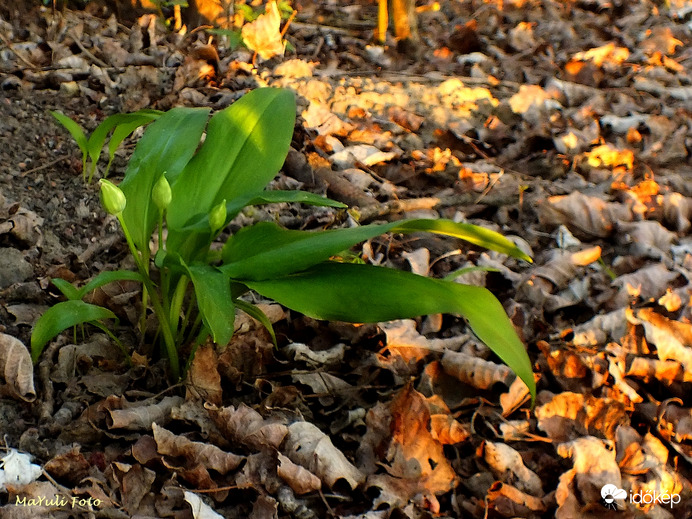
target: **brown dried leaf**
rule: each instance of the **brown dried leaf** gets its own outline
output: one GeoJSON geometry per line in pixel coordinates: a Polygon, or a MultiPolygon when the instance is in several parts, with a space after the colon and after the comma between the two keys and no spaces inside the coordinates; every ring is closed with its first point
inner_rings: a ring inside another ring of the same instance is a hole
{"type": "Polygon", "coordinates": [[[613,233],[615,223],[619,221],[631,221],[633,217],[630,209],[621,204],[605,202],[599,198],[589,196],[576,191],[566,196],[552,196],[545,201],[541,201],[538,207],[539,219],[542,225],[552,226],[565,225],[573,232],[581,237],[589,238],[594,236],[604,238],[609,236],[613,233]]]}
{"type": "Polygon", "coordinates": [[[164,397],[160,402],[151,404],[147,402],[141,402],[129,405],[126,409],[118,409],[108,410],[109,416],[108,425],[109,429],[145,430],[149,430],[154,422],[161,423],[165,423],[169,419],[172,408],[182,404],[185,400],[180,397],[164,397]]]}
{"type": "Polygon", "coordinates": [[[69,481],[72,486],[80,482],[88,473],[91,465],[81,452],[79,446],[75,446],[69,451],[54,457],[45,464],[44,470],[56,478],[69,481]]]}
{"type": "Polygon", "coordinates": [[[187,376],[187,398],[200,398],[215,405],[220,405],[222,397],[221,379],[218,368],[219,361],[214,345],[206,344],[200,346],[196,351],[187,376]]]}
{"type": "Polygon", "coordinates": [[[504,516],[509,517],[526,517],[532,512],[542,512],[546,511],[546,506],[541,498],[532,496],[509,484],[497,481],[490,488],[487,495],[487,500],[489,507],[499,512],[504,516]]]}
{"type": "Polygon", "coordinates": [[[447,351],[446,350],[441,360],[441,364],[445,372],[463,382],[479,389],[488,389],[497,382],[509,386],[514,375],[512,371],[504,364],[501,365],[459,352],[447,351]]]}
{"type": "Polygon", "coordinates": [[[508,483],[514,484],[519,491],[526,492],[533,496],[539,496],[543,495],[543,491],[541,481],[537,474],[525,466],[521,456],[515,449],[503,443],[495,443],[487,441],[483,445],[484,459],[491,469],[496,477],[508,483]]]}
{"type": "Polygon", "coordinates": [[[278,452],[278,458],[279,464],[277,468],[278,476],[286,482],[296,494],[300,495],[319,490],[321,487],[321,482],[319,478],[303,467],[294,463],[287,457],[278,452]]]}
{"type": "Polygon", "coordinates": [[[36,398],[33,376],[33,366],[29,351],[21,341],[14,337],[0,332],[0,372],[9,388],[11,393],[16,395],[23,400],[27,402],[33,402],[36,398]]]}
{"type": "Polygon", "coordinates": [[[233,406],[209,409],[210,416],[218,428],[228,441],[238,443],[252,450],[261,450],[270,447],[277,450],[288,432],[287,426],[275,420],[265,420],[258,412],[242,403],[236,410],[233,406]]]}
{"type": "Polygon", "coordinates": [[[182,436],[178,436],[161,427],[154,423],[152,428],[159,453],[166,456],[183,457],[190,466],[194,466],[200,464],[207,469],[214,470],[223,475],[238,467],[244,457],[225,452],[213,445],[199,442],[194,442],[182,436]]]}
{"type": "Polygon", "coordinates": [[[656,352],[660,360],[673,360],[679,363],[687,370],[692,369],[692,325],[690,324],[671,320],[657,313],[651,308],[642,308],[633,310],[628,310],[626,314],[629,321],[634,324],[641,324],[644,328],[647,341],[656,346],[656,352]]]}
{"type": "Polygon", "coordinates": [[[425,398],[409,384],[401,390],[391,406],[391,416],[390,429],[392,435],[387,457],[391,461],[387,472],[396,477],[417,480],[419,484],[419,492],[425,491],[435,494],[447,492],[457,481],[456,475],[444,453],[442,443],[435,439],[430,431],[431,415],[425,398]]]}
{"type": "Polygon", "coordinates": [[[283,450],[293,462],[302,466],[319,477],[324,482],[331,488],[340,479],[344,479],[353,490],[364,481],[365,477],[358,469],[349,462],[341,451],[334,446],[329,437],[310,422],[299,421],[289,426],[288,433],[283,450]]]}

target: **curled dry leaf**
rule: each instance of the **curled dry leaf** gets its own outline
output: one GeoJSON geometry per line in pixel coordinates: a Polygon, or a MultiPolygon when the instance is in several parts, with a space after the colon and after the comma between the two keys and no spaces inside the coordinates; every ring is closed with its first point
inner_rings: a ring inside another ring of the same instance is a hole
{"type": "Polygon", "coordinates": [[[628,310],[626,314],[629,321],[634,324],[641,324],[644,328],[647,341],[656,346],[656,352],[660,360],[673,360],[681,364],[686,371],[692,369],[692,325],[685,323],[671,320],[657,313],[652,308],[642,308],[634,310],[628,310]]]}
{"type": "Polygon", "coordinates": [[[200,464],[205,468],[213,470],[223,475],[238,467],[244,457],[225,452],[213,445],[200,442],[194,442],[182,436],[178,436],[163,428],[154,423],[152,428],[159,453],[166,456],[181,457],[185,459],[188,464],[192,466],[200,464]]]}
{"type": "Polygon", "coordinates": [[[316,475],[331,488],[340,479],[344,479],[353,490],[363,482],[365,477],[358,469],[349,462],[341,451],[334,446],[329,437],[313,424],[308,422],[300,421],[288,426],[288,433],[284,447],[284,451],[291,461],[300,465],[316,475]]]}
{"type": "MultiPolygon", "coordinates": [[[[528,386],[517,376],[510,386],[508,392],[504,393],[500,396],[500,402],[502,409],[502,416],[506,417],[511,414],[530,398],[530,392],[528,386]]],[[[535,372],[534,378],[537,383],[540,378],[540,375],[535,372]]]]}
{"type": "Polygon", "coordinates": [[[657,299],[666,293],[668,287],[679,277],[679,273],[668,269],[663,263],[654,263],[629,274],[623,275],[614,280],[612,285],[619,288],[619,292],[615,298],[612,304],[623,307],[626,306],[630,298],[631,293],[638,295],[642,300],[657,299]]]}
{"type": "Polygon", "coordinates": [[[459,352],[446,351],[441,360],[441,364],[445,372],[463,382],[479,389],[488,389],[497,382],[509,386],[514,375],[512,371],[505,365],[501,365],[459,352]]]}
{"type": "Polygon", "coordinates": [[[505,516],[512,516],[523,517],[528,516],[530,512],[544,512],[547,508],[545,504],[541,498],[530,495],[509,484],[497,481],[493,484],[488,491],[487,498],[488,505],[493,508],[502,510],[505,516]]]}
{"type": "Polygon", "coordinates": [[[213,404],[220,405],[222,397],[221,380],[218,368],[219,359],[215,348],[211,345],[206,344],[199,347],[196,352],[187,375],[187,385],[188,397],[200,398],[213,404]]]}
{"type": "Polygon", "coordinates": [[[211,407],[209,411],[211,417],[218,428],[228,441],[238,443],[247,448],[254,450],[260,450],[268,448],[278,449],[288,432],[287,426],[277,421],[265,420],[258,412],[242,403],[237,409],[231,406],[218,409],[211,407]]]}
{"type": "Polygon", "coordinates": [[[521,456],[515,449],[503,443],[496,443],[487,441],[483,444],[484,458],[496,477],[514,484],[519,491],[526,492],[533,496],[540,496],[544,494],[539,476],[534,472],[525,466],[521,456]]]}
{"type": "Polygon", "coordinates": [[[184,491],[185,500],[190,506],[194,519],[224,519],[221,515],[216,512],[208,505],[195,493],[188,491],[184,491]]]}
{"type": "Polygon", "coordinates": [[[305,344],[299,343],[291,343],[282,350],[296,361],[300,361],[319,366],[322,365],[327,366],[337,364],[343,360],[345,351],[345,345],[340,343],[326,350],[315,351],[305,344]]]}
{"type": "Polygon", "coordinates": [[[631,221],[633,217],[630,209],[621,204],[605,202],[599,198],[586,195],[577,191],[565,196],[552,196],[538,205],[538,213],[541,224],[549,226],[565,225],[579,237],[599,237],[604,238],[610,236],[614,230],[615,223],[619,221],[631,221]]]}
{"type": "Polygon", "coordinates": [[[29,351],[21,341],[14,337],[0,332],[0,371],[11,392],[23,400],[29,402],[33,402],[36,398],[33,376],[33,366],[29,351]]]}
{"type": "Polygon", "coordinates": [[[279,464],[277,468],[277,473],[279,477],[287,483],[296,494],[301,495],[321,489],[321,483],[320,479],[305,468],[293,462],[287,457],[278,452],[278,458],[279,464]]]}
{"type": "Polygon", "coordinates": [[[143,402],[132,404],[124,409],[108,409],[109,417],[107,421],[109,429],[145,430],[149,430],[154,422],[161,423],[165,423],[169,418],[172,409],[182,404],[185,399],[176,396],[172,397],[164,397],[159,403],[153,403],[143,402]]]}

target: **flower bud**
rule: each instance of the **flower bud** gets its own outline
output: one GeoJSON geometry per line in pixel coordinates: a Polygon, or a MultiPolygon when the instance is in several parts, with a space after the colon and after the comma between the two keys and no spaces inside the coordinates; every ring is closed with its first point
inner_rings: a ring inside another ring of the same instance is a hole
{"type": "Polygon", "coordinates": [[[126,197],[119,187],[105,179],[101,179],[99,182],[101,186],[100,195],[101,202],[105,210],[112,215],[120,215],[126,207],[126,197]]]}
{"type": "Polygon", "coordinates": [[[163,173],[152,189],[152,200],[162,213],[170,204],[172,197],[171,187],[164,174],[163,173]]]}
{"type": "Polygon", "coordinates": [[[213,208],[211,210],[209,214],[209,220],[212,233],[215,233],[223,227],[225,223],[227,214],[226,207],[226,200],[224,199],[223,201],[213,208]]]}

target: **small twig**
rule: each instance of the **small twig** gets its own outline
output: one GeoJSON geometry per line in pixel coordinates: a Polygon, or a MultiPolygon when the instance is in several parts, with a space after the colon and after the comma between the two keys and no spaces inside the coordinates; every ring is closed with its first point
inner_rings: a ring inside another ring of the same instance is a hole
{"type": "Polygon", "coordinates": [[[280,34],[281,38],[285,38],[284,37],[291,23],[297,15],[297,11],[293,10],[291,14],[287,20],[280,34]]]}
{"type": "Polygon", "coordinates": [[[47,163],[42,165],[20,173],[20,177],[24,177],[29,174],[37,172],[50,167],[64,160],[68,159],[71,155],[65,155],[47,163]]]}
{"type": "Polygon", "coordinates": [[[104,62],[97,57],[88,50],[84,46],[80,40],[71,29],[68,33],[83,53],[87,55],[92,61],[101,67],[105,67],[106,68],[110,66],[104,62]]]}

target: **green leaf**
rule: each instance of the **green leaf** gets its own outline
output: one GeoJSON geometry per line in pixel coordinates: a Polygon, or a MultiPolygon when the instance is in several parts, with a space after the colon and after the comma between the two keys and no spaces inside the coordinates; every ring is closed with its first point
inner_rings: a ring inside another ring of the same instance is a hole
{"type": "Polygon", "coordinates": [[[50,281],[60,290],[60,291],[67,299],[72,300],[78,300],[83,298],[80,295],[79,290],[66,280],[59,278],[55,278],[50,281]]]}
{"type": "Polygon", "coordinates": [[[143,278],[139,272],[118,270],[119,271],[107,271],[100,273],[83,286],[78,291],[78,298],[83,299],[88,293],[109,283],[121,281],[132,281],[143,282],[143,278]]]}
{"type": "Polygon", "coordinates": [[[85,133],[79,125],[69,117],[58,111],[50,111],[51,115],[65,128],[69,131],[82,153],[82,173],[84,178],[86,178],[86,165],[88,150],[88,142],[85,133]]]}
{"type": "Polygon", "coordinates": [[[109,318],[118,319],[113,312],[105,308],[78,300],[70,300],[61,302],[50,308],[38,319],[32,332],[31,341],[32,360],[36,362],[48,342],[64,330],[76,325],[109,318]]]}
{"type": "Polygon", "coordinates": [[[274,346],[278,347],[275,333],[271,322],[265,313],[257,306],[239,299],[234,301],[235,305],[244,312],[262,324],[269,333],[272,339],[274,346]]]}
{"type": "Polygon", "coordinates": [[[153,186],[164,172],[171,186],[189,161],[197,148],[208,117],[209,108],[184,108],[180,107],[169,110],[149,126],[138,143],[128,165],[125,177],[119,186],[126,196],[127,204],[122,216],[137,249],[141,251],[148,250],[149,243],[156,221],[157,210],[151,198],[153,186]]]}
{"type": "Polygon", "coordinates": [[[353,228],[322,231],[305,231],[287,230],[271,222],[264,222],[242,229],[227,241],[223,249],[222,256],[224,263],[222,270],[232,278],[238,280],[250,279],[255,280],[267,279],[303,270],[328,259],[332,256],[358,243],[387,232],[406,233],[424,231],[451,236],[526,260],[532,260],[511,242],[498,233],[471,224],[457,223],[447,220],[414,219],[377,225],[371,225],[353,228]]]}
{"type": "MultiPolygon", "coordinates": [[[[313,193],[297,190],[292,191],[282,190],[274,190],[270,191],[264,191],[257,195],[255,195],[244,205],[258,205],[276,203],[302,203],[308,205],[339,208],[348,208],[346,204],[313,193]]],[[[231,213],[231,208],[226,209],[231,213]]]]}
{"type": "MultiPolygon", "coordinates": [[[[313,193],[296,190],[296,191],[275,190],[271,191],[264,191],[243,197],[237,197],[226,204],[227,219],[233,219],[244,208],[248,206],[278,203],[302,203],[308,205],[339,208],[348,208],[346,204],[313,193]]],[[[184,232],[196,232],[201,233],[209,231],[209,221],[206,215],[199,215],[198,217],[187,224],[179,231],[184,232]]]]}
{"type": "MultiPolygon", "coordinates": [[[[212,117],[208,126],[205,141],[200,150],[187,165],[176,182],[171,182],[173,198],[168,210],[169,248],[182,250],[181,244],[187,237],[174,235],[187,225],[207,216],[213,207],[225,199],[230,201],[262,190],[274,177],[282,165],[289,149],[295,121],[295,101],[293,92],[284,89],[260,88],[247,94],[230,106],[212,117]]],[[[190,257],[181,253],[185,259],[190,257]]]]}
{"type": "Polygon", "coordinates": [[[438,313],[459,314],[465,318],[476,335],[527,384],[535,400],[535,385],[531,363],[524,347],[499,301],[485,288],[454,283],[423,277],[412,273],[368,265],[326,262],[299,273],[272,280],[243,282],[250,288],[292,309],[318,319],[358,322],[379,322],[438,313]]]}
{"type": "Polygon", "coordinates": [[[89,175],[89,182],[91,179],[96,169],[96,165],[98,161],[107,136],[114,128],[126,126],[130,130],[120,141],[120,142],[137,128],[150,122],[161,115],[162,112],[148,110],[140,112],[136,112],[127,114],[115,114],[108,117],[100,123],[88,139],[87,146],[88,153],[91,164],[89,175]]]}
{"type": "Polygon", "coordinates": [[[195,290],[198,306],[205,325],[211,332],[214,342],[221,345],[226,345],[230,340],[234,331],[235,308],[231,296],[230,280],[215,267],[207,265],[192,265],[187,269],[195,290]]]}

